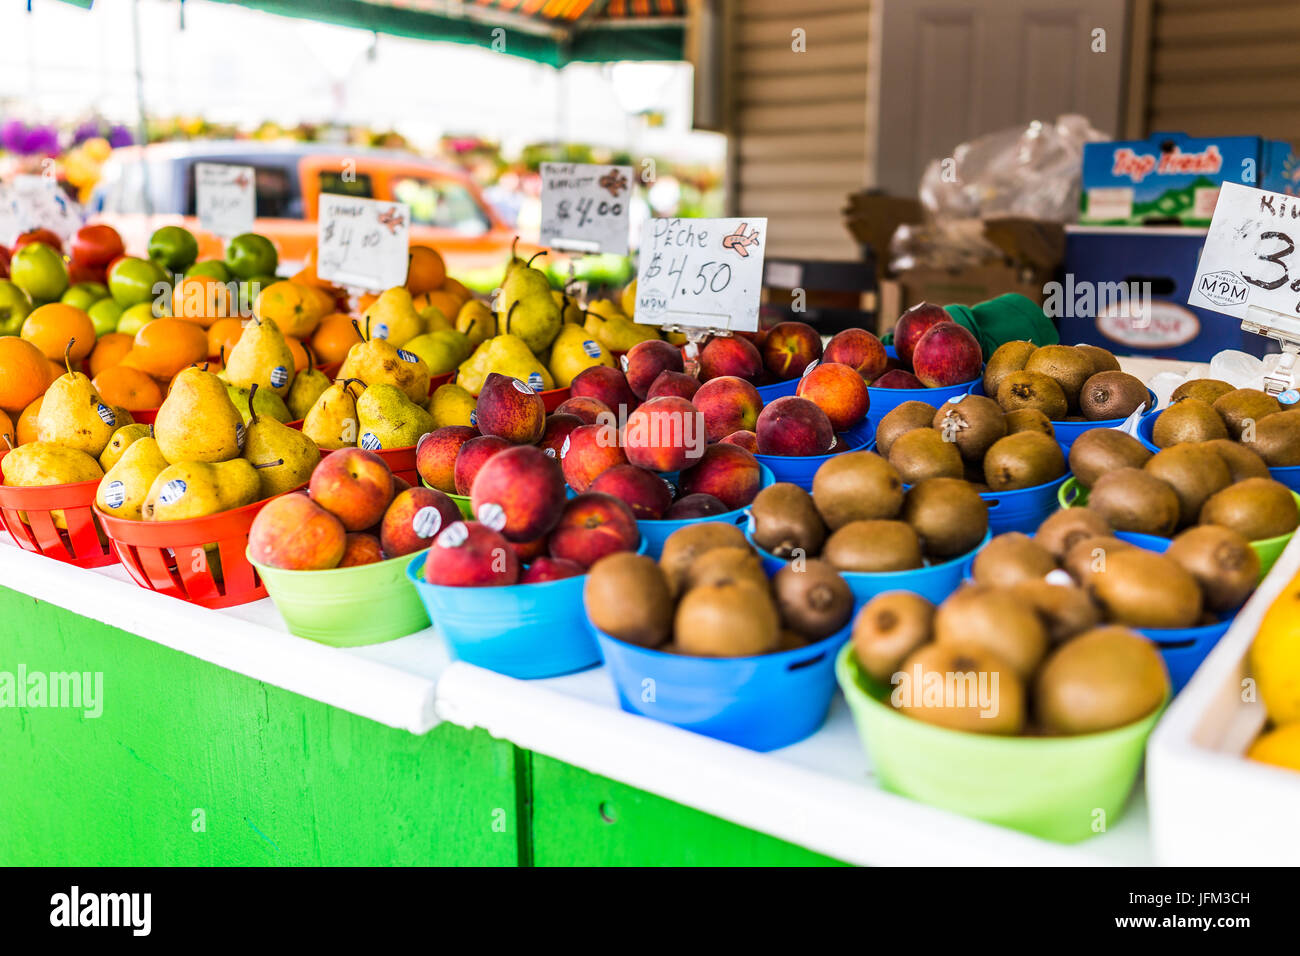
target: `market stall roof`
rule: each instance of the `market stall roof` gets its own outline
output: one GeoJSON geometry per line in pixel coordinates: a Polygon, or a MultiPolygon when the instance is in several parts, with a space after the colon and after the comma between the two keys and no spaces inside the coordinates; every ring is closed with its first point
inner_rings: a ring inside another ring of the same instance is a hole
{"type": "Polygon", "coordinates": [[[406,37],[477,45],[556,66],[574,61],[657,60],[682,60],[687,0],[215,0],[291,17],[303,18],[406,37]]]}

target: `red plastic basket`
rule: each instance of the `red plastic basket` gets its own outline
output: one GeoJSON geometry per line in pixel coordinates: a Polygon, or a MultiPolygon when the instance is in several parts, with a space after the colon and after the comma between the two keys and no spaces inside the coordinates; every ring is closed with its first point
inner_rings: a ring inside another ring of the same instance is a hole
{"type": "Polygon", "coordinates": [[[416,445],[402,448],[390,449],[376,449],[375,453],[381,457],[395,476],[403,479],[410,485],[419,485],[420,480],[416,465],[416,445]]]}
{"type": "Polygon", "coordinates": [[[553,412],[556,408],[570,397],[570,387],[564,387],[555,389],[545,390],[539,393],[543,400],[545,409],[547,413],[553,412]]]}
{"type": "Polygon", "coordinates": [[[154,425],[159,409],[157,408],[144,410],[128,410],[134,422],[142,424],[154,425]]]}
{"type": "Polygon", "coordinates": [[[115,518],[95,510],[121,562],[138,586],[208,608],[222,608],[246,603],[268,596],[263,582],[246,557],[249,530],[256,515],[270,498],[243,507],[197,519],[155,522],[115,518]],[[208,546],[215,546],[218,560],[214,562],[208,546]]]}
{"type": "Polygon", "coordinates": [[[429,395],[432,396],[433,392],[439,387],[450,382],[455,374],[455,370],[444,373],[431,376],[429,388],[429,395]]]}
{"type": "Polygon", "coordinates": [[[0,522],[22,549],[82,568],[95,568],[114,564],[118,561],[93,507],[99,480],[68,484],[30,487],[0,485],[0,522]],[[67,529],[57,528],[53,511],[62,511],[67,529]]]}

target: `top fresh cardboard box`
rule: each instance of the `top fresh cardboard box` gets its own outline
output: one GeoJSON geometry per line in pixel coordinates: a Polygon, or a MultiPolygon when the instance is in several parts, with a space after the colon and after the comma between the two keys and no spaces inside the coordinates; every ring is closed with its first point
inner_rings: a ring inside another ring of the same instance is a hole
{"type": "Polygon", "coordinates": [[[1169,225],[1207,226],[1211,220],[1221,183],[1234,182],[1278,192],[1300,195],[1300,160],[1289,143],[1248,136],[1193,138],[1178,132],[1161,132],[1143,141],[1110,141],[1084,145],[1081,223],[1104,225],[1169,225]]]}

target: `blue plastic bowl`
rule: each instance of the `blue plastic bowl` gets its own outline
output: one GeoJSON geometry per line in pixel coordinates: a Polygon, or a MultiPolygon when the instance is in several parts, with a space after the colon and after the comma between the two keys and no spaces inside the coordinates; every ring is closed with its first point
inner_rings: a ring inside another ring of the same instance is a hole
{"type": "Polygon", "coordinates": [[[613,681],[623,710],[757,751],[769,751],[795,743],[815,732],[824,721],[835,689],[834,662],[839,648],[850,639],[851,623],[829,637],[803,648],[746,658],[698,658],[638,647],[603,634],[588,623],[613,681]]]}
{"type": "Polygon", "coordinates": [[[795,395],[801,378],[797,376],[792,379],[757,387],[757,391],[765,405],[781,397],[795,395]]]}
{"type": "MultiPolygon", "coordinates": [[[[1300,492],[1300,466],[1281,466],[1277,467],[1269,467],[1270,474],[1273,479],[1285,485],[1294,492],[1300,492]]],[[[1155,454],[1162,450],[1153,442],[1153,434],[1154,422],[1160,409],[1143,417],[1139,424],[1138,437],[1142,444],[1155,454]]]]}
{"type": "Polygon", "coordinates": [[[1000,492],[980,493],[988,508],[989,527],[993,536],[1011,531],[1032,532],[1059,507],[1058,496],[1059,489],[1071,477],[1069,471],[1064,475],[1050,482],[1026,488],[1000,492]]]}
{"type": "Polygon", "coordinates": [[[807,490],[811,490],[813,478],[822,464],[831,458],[847,452],[869,450],[874,447],[874,427],[868,418],[837,437],[837,446],[830,454],[818,456],[795,456],[755,455],[756,459],[772,473],[776,482],[791,482],[807,490]]]}
{"type": "MultiPolygon", "coordinates": [[[[869,387],[870,406],[867,419],[873,436],[881,419],[896,407],[907,401],[922,401],[936,407],[951,398],[960,395],[968,394],[975,385],[982,385],[982,369],[981,376],[972,382],[964,383],[952,386],[933,388],[896,389],[869,387]]],[[[897,353],[893,345],[887,345],[886,352],[890,358],[898,359],[897,353]]]]}
{"type": "MultiPolygon", "coordinates": [[[[738,509],[716,515],[699,518],[674,520],[658,519],[639,519],[637,523],[642,535],[642,539],[648,555],[657,559],[661,555],[664,544],[670,535],[681,528],[689,525],[708,522],[718,522],[742,525],[746,523],[747,505],[738,509]]],[[[770,468],[760,463],[760,489],[770,486],[776,480],[770,468]]]]}
{"type": "Polygon", "coordinates": [[[1155,454],[1162,450],[1153,442],[1153,429],[1155,420],[1162,410],[1154,410],[1144,415],[1139,421],[1137,438],[1146,448],[1155,454]]]}
{"type": "MultiPolygon", "coordinates": [[[[901,590],[916,593],[937,605],[952,593],[967,575],[967,569],[974,555],[991,540],[992,534],[987,532],[980,544],[969,552],[943,562],[905,571],[867,573],[863,572],[840,572],[854,594],[855,612],[872,598],[882,593],[901,590]]],[[[746,538],[759,554],[764,568],[772,576],[788,564],[787,560],[774,555],[757,546],[747,528],[746,538]]]]}
{"type": "MultiPolygon", "coordinates": [[[[1125,418],[1079,422],[1059,421],[1051,421],[1055,437],[1061,445],[1067,456],[1074,441],[1084,432],[1098,428],[1115,428],[1124,424],[1125,418]]],[[[985,395],[982,379],[970,387],[969,395],[985,395]]],[[[1155,410],[1157,398],[1154,392],[1148,389],[1150,409],[1155,410]]],[[[1147,413],[1142,420],[1155,413],[1153,411],[1147,413]]]]}
{"type": "MultiPolygon", "coordinates": [[[[406,572],[423,601],[431,621],[457,659],[515,678],[529,679],[559,676],[599,664],[601,654],[588,627],[583,602],[584,575],[548,582],[485,588],[432,585],[424,579],[425,553],[410,563],[406,572]]],[[[644,540],[638,551],[644,554],[644,540]]]]}

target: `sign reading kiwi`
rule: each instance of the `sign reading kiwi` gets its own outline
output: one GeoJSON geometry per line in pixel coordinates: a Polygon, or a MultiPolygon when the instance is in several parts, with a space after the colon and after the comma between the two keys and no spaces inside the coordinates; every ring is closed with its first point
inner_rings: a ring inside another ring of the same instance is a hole
{"type": "Polygon", "coordinates": [[[742,331],[757,331],[767,228],[767,219],[748,217],[727,219],[654,219],[645,223],[642,230],[634,321],[655,326],[742,331]]]}

